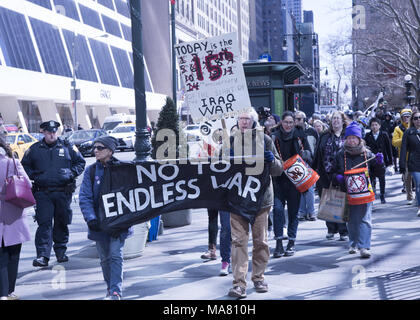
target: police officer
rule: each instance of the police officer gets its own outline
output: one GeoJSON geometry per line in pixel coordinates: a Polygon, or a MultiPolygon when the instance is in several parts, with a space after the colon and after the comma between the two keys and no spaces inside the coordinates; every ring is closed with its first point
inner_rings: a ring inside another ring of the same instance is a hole
{"type": "Polygon", "coordinates": [[[33,266],[40,267],[46,267],[50,258],[52,243],[58,263],[69,261],[65,253],[67,248],[66,246],[69,238],[69,232],[68,225],[71,224],[72,216],[72,212],[70,206],[72,198],[72,194],[76,188],[75,178],[83,172],[85,165],[84,159],[76,147],[72,147],[67,141],[58,138],[57,131],[60,125],[57,121],[52,121],[43,122],[40,126],[44,134],[44,138],[30,147],[25,154],[22,160],[22,164],[30,179],[34,181],[33,186],[33,192],[36,202],[35,218],[38,224],[38,226],[35,237],[35,244],[37,253],[37,257],[33,262],[33,266]]]}

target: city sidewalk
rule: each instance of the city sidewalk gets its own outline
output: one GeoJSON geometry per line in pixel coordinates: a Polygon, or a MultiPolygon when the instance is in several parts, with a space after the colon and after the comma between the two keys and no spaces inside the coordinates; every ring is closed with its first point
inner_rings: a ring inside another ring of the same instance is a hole
{"type": "MultiPolygon", "coordinates": [[[[335,300],[420,299],[420,218],[416,217],[417,207],[407,205],[406,195],[401,193],[401,175],[387,176],[387,204],[381,205],[376,199],[373,214],[372,259],[362,260],[359,255],[349,255],[347,242],[325,239],[326,231],[325,222],[320,220],[313,222],[306,221],[299,224],[296,254],[292,257],[270,258],[265,275],[270,288],[268,293],[256,293],[248,273],[247,300],[272,299],[319,300],[330,299],[335,300]]],[[[232,275],[222,277],[218,276],[221,264],[220,260],[205,262],[199,257],[207,248],[207,210],[201,209],[193,212],[191,225],[175,228],[166,228],[156,241],[148,242],[142,256],[124,262],[124,299],[171,300],[232,300],[226,295],[232,284],[232,275]]],[[[41,269],[31,266],[35,255],[34,238],[36,226],[28,211],[28,220],[33,241],[23,244],[16,291],[22,300],[95,300],[104,298],[106,289],[98,259],[93,257],[94,243],[87,239],[87,228],[77,204],[73,203],[74,214],[68,251],[69,263],[58,264],[52,255],[49,267],[41,269]]],[[[275,245],[271,234],[269,241],[271,252],[275,245]]]]}

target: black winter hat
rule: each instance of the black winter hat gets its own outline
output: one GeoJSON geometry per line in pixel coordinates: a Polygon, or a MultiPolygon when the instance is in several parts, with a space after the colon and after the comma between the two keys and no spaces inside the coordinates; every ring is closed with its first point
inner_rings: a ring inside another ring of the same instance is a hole
{"type": "Polygon", "coordinates": [[[119,144],[117,139],[111,136],[102,136],[100,137],[99,137],[94,140],[94,144],[97,143],[102,143],[105,147],[109,149],[113,152],[115,152],[115,150],[118,145],[119,144]]]}

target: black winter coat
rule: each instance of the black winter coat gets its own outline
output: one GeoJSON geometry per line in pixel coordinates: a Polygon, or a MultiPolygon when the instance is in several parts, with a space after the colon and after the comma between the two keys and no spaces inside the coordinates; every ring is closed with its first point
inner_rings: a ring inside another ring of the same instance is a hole
{"type": "Polygon", "coordinates": [[[384,131],[380,131],[377,140],[375,140],[372,132],[367,133],[365,138],[366,144],[373,153],[376,154],[380,152],[384,155],[384,162],[385,166],[389,166],[392,165],[393,161],[392,156],[392,148],[391,141],[388,134],[384,131]]]}
{"type": "Polygon", "coordinates": [[[406,171],[407,167],[409,172],[420,172],[420,135],[414,127],[407,129],[404,133],[402,141],[399,164],[400,168],[401,169],[406,171]],[[408,160],[406,161],[407,157],[406,156],[408,152],[408,160]]]}

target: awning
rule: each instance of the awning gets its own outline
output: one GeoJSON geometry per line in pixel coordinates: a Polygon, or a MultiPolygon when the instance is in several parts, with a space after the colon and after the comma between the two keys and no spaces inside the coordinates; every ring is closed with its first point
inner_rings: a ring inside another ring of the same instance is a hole
{"type": "Polygon", "coordinates": [[[283,72],[284,78],[285,83],[293,83],[295,79],[296,79],[305,74],[304,70],[300,64],[296,62],[284,62],[278,61],[264,62],[252,61],[248,61],[243,64],[244,70],[246,75],[250,76],[254,74],[269,74],[271,71],[276,72],[283,72]]]}
{"type": "Polygon", "coordinates": [[[294,84],[292,85],[284,85],[284,87],[285,89],[294,93],[316,93],[317,91],[316,87],[312,84],[294,84]]]}

